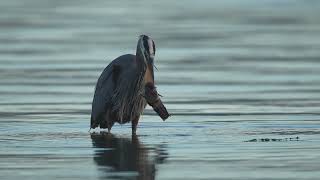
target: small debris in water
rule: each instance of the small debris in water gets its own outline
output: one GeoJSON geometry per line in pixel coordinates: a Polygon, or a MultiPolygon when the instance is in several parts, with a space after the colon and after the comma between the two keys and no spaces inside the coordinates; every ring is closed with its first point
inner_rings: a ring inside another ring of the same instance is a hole
{"type": "Polygon", "coordinates": [[[243,142],[262,142],[277,141],[299,141],[300,138],[297,136],[298,137],[288,138],[281,138],[283,139],[271,138],[272,139],[268,138],[254,139],[253,139],[246,141],[243,142]]]}

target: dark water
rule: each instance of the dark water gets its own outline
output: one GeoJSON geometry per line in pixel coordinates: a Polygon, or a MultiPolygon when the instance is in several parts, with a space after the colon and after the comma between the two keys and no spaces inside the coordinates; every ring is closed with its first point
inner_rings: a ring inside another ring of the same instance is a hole
{"type": "Polygon", "coordinates": [[[89,1],[12,0],[0,1],[0,179],[49,179],[203,179],[236,179],[240,180],[257,179],[319,179],[320,173],[320,35],[319,2],[314,0],[307,1],[283,0],[260,1],[256,0],[200,1],[132,1],[126,0],[114,2],[99,0],[89,1]],[[88,132],[91,103],[95,83],[100,73],[111,60],[122,54],[134,53],[138,34],[148,33],[155,40],[157,48],[156,63],[157,68],[156,77],[158,90],[172,115],[165,123],[148,108],[140,121],[137,137],[131,137],[130,125],[117,125],[112,129],[113,135],[102,134],[98,131],[88,132]],[[270,138],[266,143],[260,139],[270,138]]]}

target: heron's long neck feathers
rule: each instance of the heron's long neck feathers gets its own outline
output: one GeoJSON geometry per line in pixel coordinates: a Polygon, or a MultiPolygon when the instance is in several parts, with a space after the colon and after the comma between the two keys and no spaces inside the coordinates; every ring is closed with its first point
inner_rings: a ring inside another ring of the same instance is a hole
{"type": "Polygon", "coordinates": [[[144,92],[144,82],[143,77],[144,79],[143,73],[138,73],[138,71],[137,74],[131,76],[133,77],[124,77],[120,79],[119,80],[122,85],[123,86],[117,86],[115,90],[114,94],[112,98],[112,105],[113,103],[112,111],[117,114],[117,116],[119,119],[120,123],[123,123],[133,119],[137,117],[138,116],[140,116],[146,104],[146,102],[142,96],[144,92]]]}

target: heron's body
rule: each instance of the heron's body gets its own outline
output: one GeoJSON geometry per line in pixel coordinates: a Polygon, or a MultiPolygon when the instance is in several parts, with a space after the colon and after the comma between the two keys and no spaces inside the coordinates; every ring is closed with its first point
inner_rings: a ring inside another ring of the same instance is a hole
{"type": "MultiPolygon", "coordinates": [[[[128,54],[120,56],[114,60],[104,69],[97,82],[92,105],[91,122],[91,128],[95,128],[99,126],[102,128],[106,128],[110,131],[115,122],[122,124],[129,122],[132,122],[133,133],[135,133],[140,116],[148,103],[153,106],[155,104],[150,101],[147,102],[148,98],[145,98],[146,84],[150,84],[154,87],[153,66],[146,63],[146,58],[142,51],[139,48],[139,42],[136,55],[128,54]]],[[[156,99],[159,99],[157,92],[156,94],[156,99]]],[[[163,106],[160,100],[161,105],[163,106]]]]}
{"type": "Polygon", "coordinates": [[[130,79],[125,77],[131,76],[135,76],[139,75],[138,69],[135,60],[135,55],[128,54],[119,57],[114,60],[106,67],[98,80],[95,92],[95,97],[93,102],[92,115],[92,121],[99,118],[101,122],[100,125],[101,128],[107,128],[108,126],[106,123],[114,124],[113,123],[117,122],[121,124],[127,123],[133,119],[138,118],[143,111],[146,105],[146,101],[143,97],[139,95],[144,82],[130,81],[130,79]],[[137,102],[138,106],[133,106],[133,101],[137,102]],[[104,99],[99,98],[104,96],[104,99]],[[124,97],[126,98],[119,98],[124,97]]]}

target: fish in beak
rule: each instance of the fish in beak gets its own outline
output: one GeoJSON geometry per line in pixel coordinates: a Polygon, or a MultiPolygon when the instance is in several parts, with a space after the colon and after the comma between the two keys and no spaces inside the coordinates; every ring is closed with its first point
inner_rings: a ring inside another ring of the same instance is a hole
{"type": "Polygon", "coordinates": [[[147,102],[162,119],[164,122],[170,115],[162,102],[156,89],[153,83],[150,82],[145,85],[145,98],[147,102]]]}

